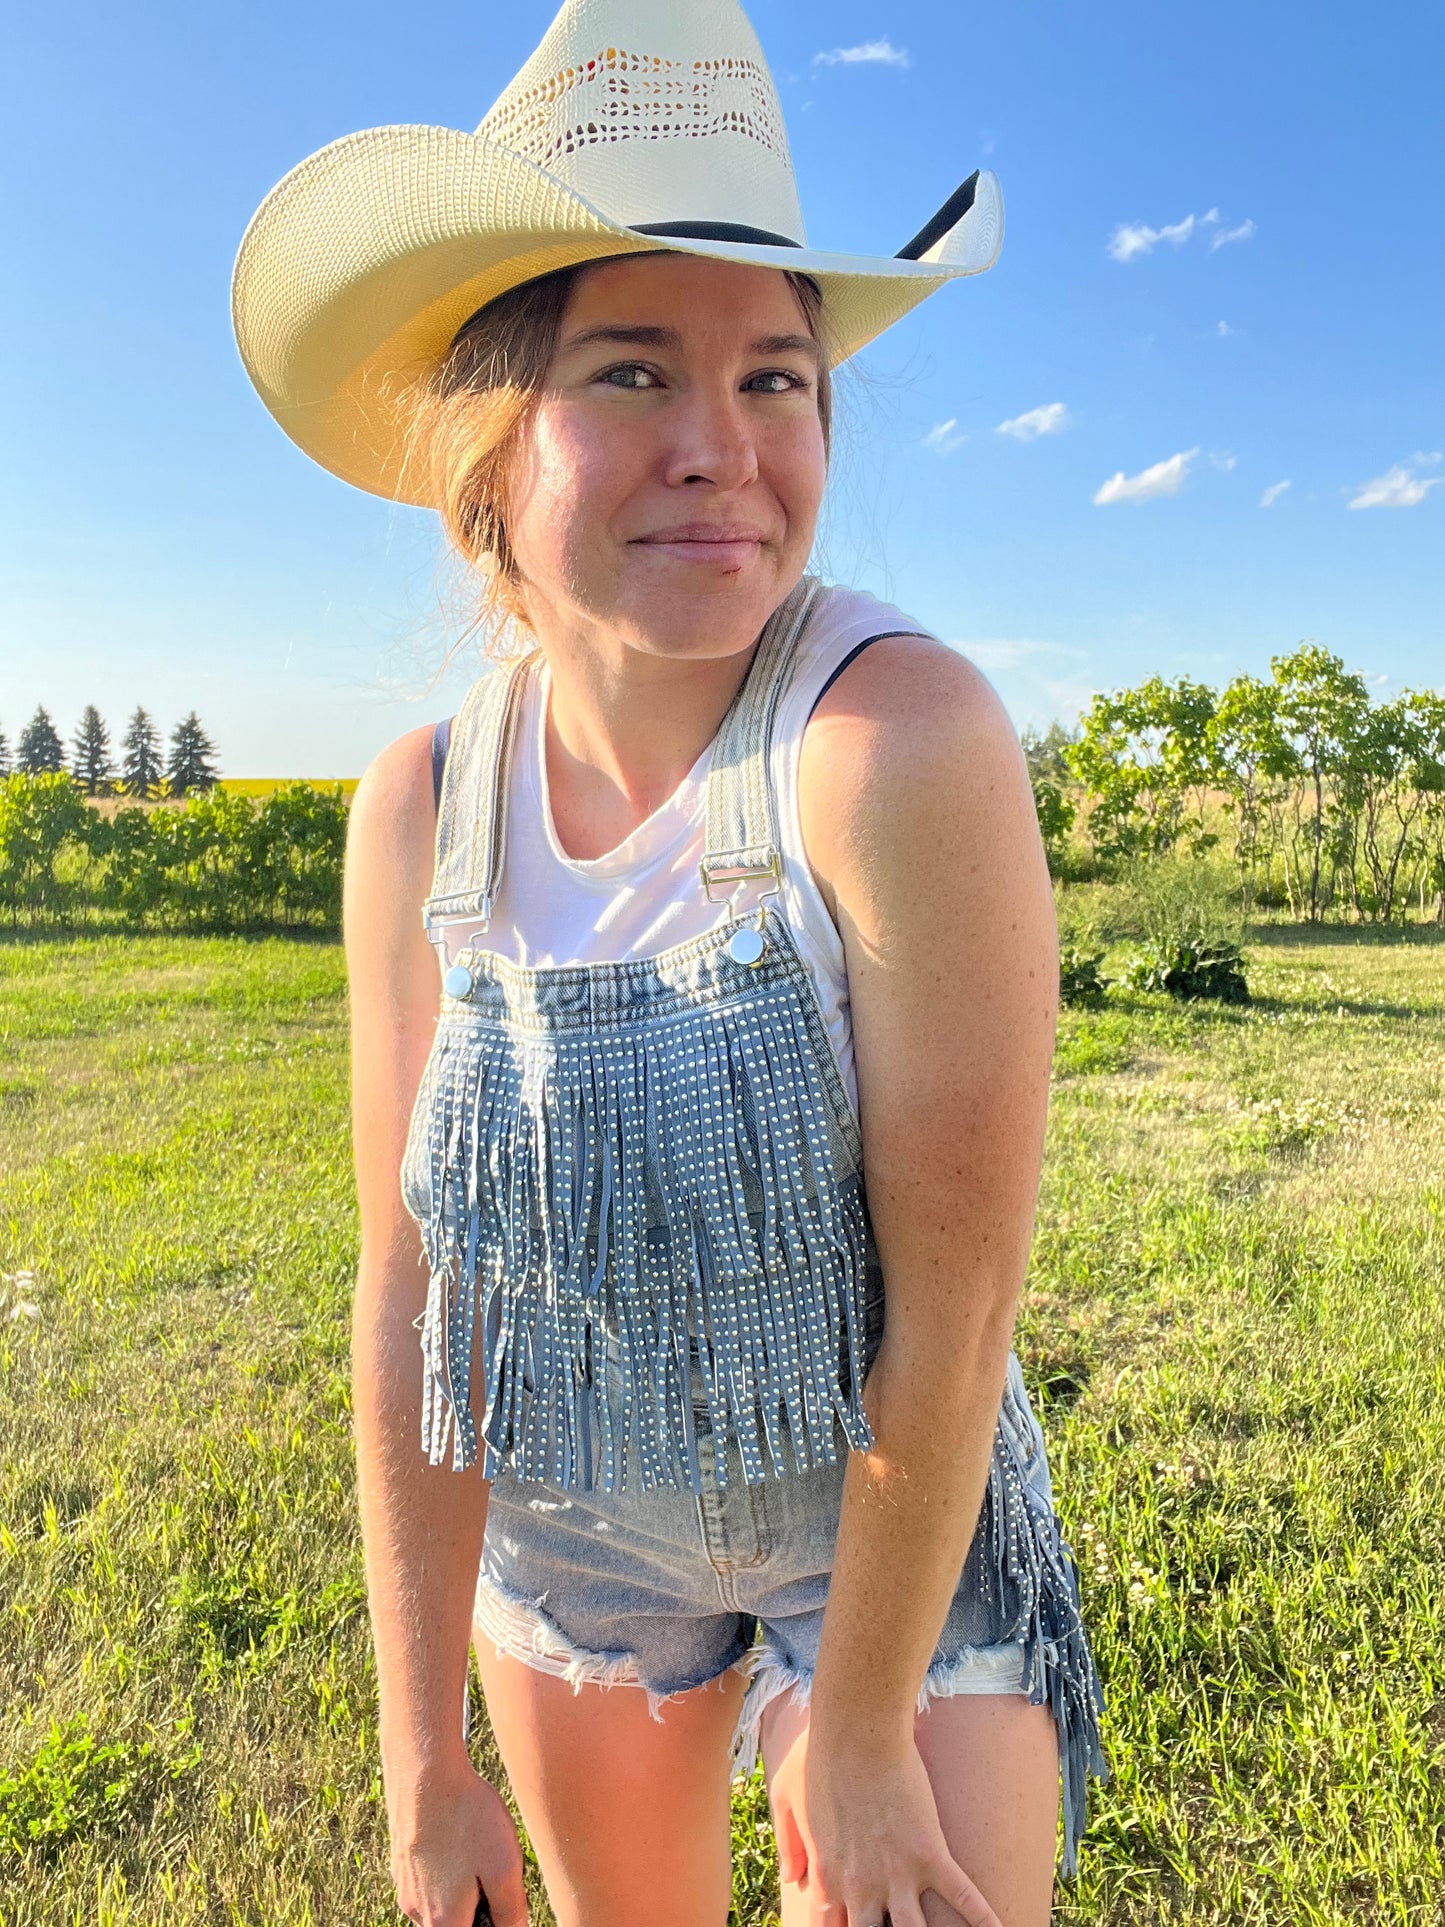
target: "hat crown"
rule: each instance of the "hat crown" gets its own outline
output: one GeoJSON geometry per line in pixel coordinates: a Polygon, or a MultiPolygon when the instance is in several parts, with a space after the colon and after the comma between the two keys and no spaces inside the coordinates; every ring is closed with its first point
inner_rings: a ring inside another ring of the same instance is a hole
{"type": "Polygon", "coordinates": [[[736,0],[566,0],[540,44],[476,129],[477,136],[492,140],[548,171],[606,216],[630,226],[661,222],[719,222],[749,226],[806,245],[787,137],[775,85],[755,33],[736,0]]]}

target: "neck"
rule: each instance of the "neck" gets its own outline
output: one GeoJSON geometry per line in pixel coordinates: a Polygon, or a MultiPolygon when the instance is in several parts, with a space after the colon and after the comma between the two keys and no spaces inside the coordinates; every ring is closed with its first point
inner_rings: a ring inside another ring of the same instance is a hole
{"type": "Polygon", "coordinates": [[[596,625],[544,619],[533,626],[549,669],[550,693],[544,735],[547,781],[554,829],[566,853],[577,859],[595,858],[613,849],[673,794],[714,737],[753,660],[760,623],[742,644],[720,654],[676,656],[656,654],[596,625]]]}

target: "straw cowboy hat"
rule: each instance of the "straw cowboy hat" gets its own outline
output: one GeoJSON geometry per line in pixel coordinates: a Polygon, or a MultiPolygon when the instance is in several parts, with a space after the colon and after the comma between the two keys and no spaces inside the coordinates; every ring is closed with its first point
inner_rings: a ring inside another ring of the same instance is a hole
{"type": "Polygon", "coordinates": [[[403,471],[404,439],[395,401],[397,377],[423,373],[443,358],[461,325],[483,305],[521,283],[572,264],[658,249],[805,272],[819,282],[831,359],[842,361],[950,279],[989,269],[1002,237],[1002,203],[993,173],[976,172],[893,259],[818,251],[807,245],[777,93],[756,35],[736,0],[566,0],[538,48],[472,133],[428,125],[379,126],[337,139],[300,163],[269,192],[246,228],[234,268],[231,313],[242,361],[267,407],[296,445],[341,479],[381,496],[429,505],[403,471]]]}

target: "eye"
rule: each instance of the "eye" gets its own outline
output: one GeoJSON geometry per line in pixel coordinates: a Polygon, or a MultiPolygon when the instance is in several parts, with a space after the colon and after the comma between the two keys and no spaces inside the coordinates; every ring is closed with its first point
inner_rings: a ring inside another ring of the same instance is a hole
{"type": "Polygon", "coordinates": [[[656,377],[651,369],[640,363],[617,364],[600,372],[596,379],[605,384],[627,389],[640,389],[656,385],[656,377]]]}
{"type": "Polygon", "coordinates": [[[750,388],[758,382],[783,384],[753,391],[771,394],[781,394],[801,389],[807,389],[810,385],[806,378],[787,370],[776,369],[762,371],[750,377],[745,385],[750,388]]]}

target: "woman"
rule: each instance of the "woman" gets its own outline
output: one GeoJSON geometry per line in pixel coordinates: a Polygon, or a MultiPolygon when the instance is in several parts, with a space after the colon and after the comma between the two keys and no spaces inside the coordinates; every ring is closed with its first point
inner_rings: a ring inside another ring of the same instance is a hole
{"type": "Polygon", "coordinates": [[[998,248],[995,185],[974,181],[897,261],[871,262],[807,250],[767,64],[734,5],[571,2],[474,136],[394,127],[339,141],[286,177],[252,221],[236,269],[237,338],[267,405],[306,451],[363,488],[433,505],[518,646],[470,691],[445,743],[429,728],[401,737],[366,771],[353,806],[345,892],[362,1258],[353,1339],[357,1450],[394,1880],[408,1919],[467,1927],[483,1894],[499,1927],[526,1921],[520,1847],[506,1804],[471,1767],[462,1724],[470,1638],[497,1742],[561,1927],[723,1927],[729,1896],[728,1778],[762,1754],[778,1841],[785,1927],[1043,1923],[1050,1912],[1061,1768],[1070,1871],[1101,1704],[1037,1428],[1010,1348],[1041,1159],[1058,977],[1051,892],[1014,732],[984,679],[902,613],[805,574],[827,470],[830,366],[951,276],[989,266],[998,248]]]}

